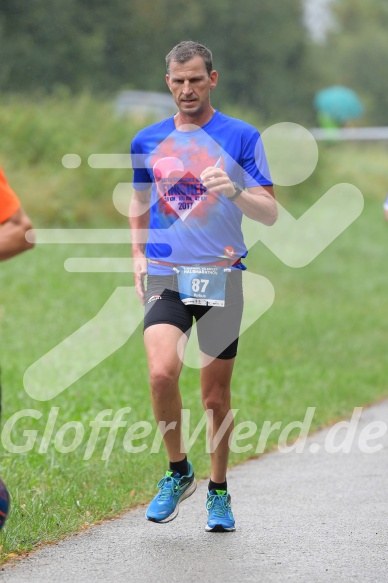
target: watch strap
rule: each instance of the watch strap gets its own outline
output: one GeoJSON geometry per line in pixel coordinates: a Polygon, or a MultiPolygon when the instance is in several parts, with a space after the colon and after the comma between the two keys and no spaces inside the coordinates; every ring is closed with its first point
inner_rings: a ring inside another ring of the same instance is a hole
{"type": "Polygon", "coordinates": [[[243,189],[238,183],[234,182],[233,181],[233,185],[235,189],[235,193],[230,197],[226,197],[231,201],[236,200],[239,195],[240,197],[240,195],[243,190],[243,189]]]}

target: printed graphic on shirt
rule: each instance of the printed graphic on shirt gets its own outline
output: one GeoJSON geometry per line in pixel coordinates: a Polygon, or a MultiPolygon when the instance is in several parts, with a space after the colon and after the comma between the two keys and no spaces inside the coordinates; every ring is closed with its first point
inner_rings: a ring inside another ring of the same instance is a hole
{"type": "Polygon", "coordinates": [[[163,201],[167,206],[161,208],[166,212],[174,212],[181,220],[185,220],[190,213],[204,200],[206,200],[205,190],[198,179],[189,172],[185,174],[183,163],[178,158],[172,157],[166,157],[159,160],[154,164],[153,169],[154,176],[158,191],[163,201]]]}
{"type": "MultiPolygon", "coordinates": [[[[159,197],[158,211],[165,215],[171,215],[184,221],[191,215],[191,218],[199,217],[204,221],[209,215],[205,206],[216,204],[218,195],[214,195],[205,188],[199,177],[202,171],[209,166],[221,166],[222,162],[221,156],[216,157],[217,153],[210,157],[204,150],[198,155],[198,145],[189,152],[185,147],[179,148],[179,140],[167,140],[167,146],[176,155],[159,157],[159,151],[154,152],[151,159],[153,163],[152,169],[155,183],[159,197]]],[[[162,153],[166,153],[166,143],[161,146],[162,153]]]]}

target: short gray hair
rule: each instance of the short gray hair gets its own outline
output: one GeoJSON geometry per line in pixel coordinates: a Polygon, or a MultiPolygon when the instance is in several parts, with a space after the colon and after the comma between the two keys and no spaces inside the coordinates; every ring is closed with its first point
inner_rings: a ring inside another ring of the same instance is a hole
{"type": "Polygon", "coordinates": [[[192,41],[182,41],[173,48],[166,56],[166,64],[168,74],[171,61],[179,63],[185,63],[198,55],[202,57],[208,74],[210,74],[213,68],[212,58],[212,54],[210,50],[202,44],[192,41]]]}

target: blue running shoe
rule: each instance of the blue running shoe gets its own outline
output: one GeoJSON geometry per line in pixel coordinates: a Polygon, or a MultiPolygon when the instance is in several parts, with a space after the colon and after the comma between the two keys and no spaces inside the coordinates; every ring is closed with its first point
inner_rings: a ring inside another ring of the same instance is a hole
{"type": "Polygon", "coordinates": [[[181,477],[179,473],[175,473],[171,471],[167,471],[165,476],[159,482],[157,486],[160,490],[151,502],[146,512],[146,518],[151,521],[159,523],[164,523],[174,520],[178,514],[180,502],[192,495],[196,489],[196,482],[192,464],[188,461],[189,471],[188,475],[181,477]]]}
{"type": "Polygon", "coordinates": [[[206,507],[208,515],[208,521],[205,530],[209,532],[228,532],[235,531],[235,522],[231,507],[231,496],[224,490],[212,490],[208,492],[206,507]]]}

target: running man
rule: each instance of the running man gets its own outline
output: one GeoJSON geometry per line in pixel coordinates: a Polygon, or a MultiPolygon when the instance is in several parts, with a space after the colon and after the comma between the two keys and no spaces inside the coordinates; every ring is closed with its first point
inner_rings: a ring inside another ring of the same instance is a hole
{"type": "Polygon", "coordinates": [[[145,306],[144,339],[148,362],[151,397],[155,419],[161,430],[169,461],[169,469],[158,484],[159,491],[147,509],[146,519],[163,524],[177,517],[180,502],[192,494],[196,488],[193,468],[185,453],[181,428],[182,401],[179,386],[184,349],[195,318],[201,357],[200,379],[202,403],[207,413],[211,471],[206,506],[208,516],[206,531],[235,531],[235,524],[227,482],[229,439],[234,426],[231,411],[231,380],[236,355],[243,308],[242,274],[245,267],[241,260],[248,254],[241,229],[242,215],[270,226],[277,220],[277,205],[258,130],[243,121],[226,116],[212,107],[209,94],[217,87],[218,73],[213,68],[211,51],[194,41],[184,41],[175,46],[166,57],[167,72],[166,81],[179,111],[174,116],[140,131],[133,140],[131,149],[134,171],[134,192],[129,209],[136,292],[145,306]],[[222,436],[218,443],[214,439],[222,426],[222,436]]]}

